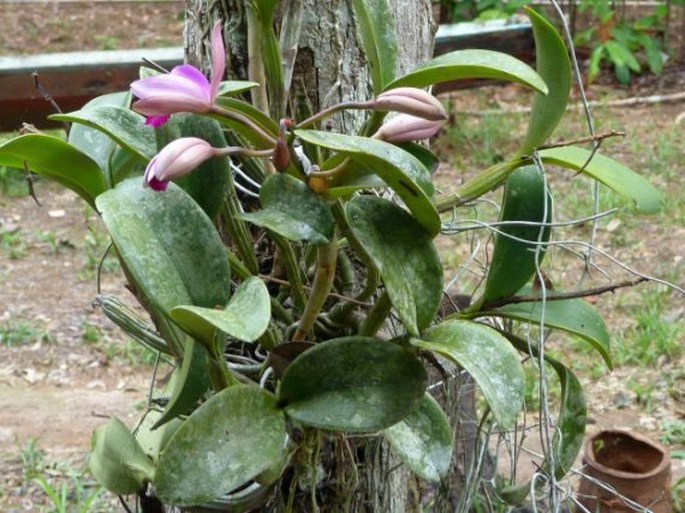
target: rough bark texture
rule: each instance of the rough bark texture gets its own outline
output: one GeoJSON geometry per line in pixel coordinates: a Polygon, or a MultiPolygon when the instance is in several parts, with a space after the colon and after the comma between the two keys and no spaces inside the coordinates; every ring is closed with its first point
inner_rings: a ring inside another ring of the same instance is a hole
{"type": "MultiPolygon", "coordinates": [[[[462,421],[475,413],[473,401],[464,403],[458,380],[454,379],[446,384],[440,398],[451,420],[455,421],[457,446],[454,471],[440,487],[423,489],[421,483],[415,479],[380,437],[333,439],[326,443],[320,453],[322,479],[317,485],[318,506],[313,504],[311,491],[303,490],[292,510],[331,512],[337,511],[410,513],[422,511],[421,500],[430,495],[433,511],[453,511],[458,498],[459,482],[464,475],[464,467],[472,456],[467,447],[476,430],[471,419],[464,433],[462,421]],[[460,402],[470,408],[462,409],[460,402]]],[[[305,110],[316,111],[342,101],[364,99],[371,96],[371,85],[354,15],[351,0],[300,0],[305,8],[294,71],[291,100],[291,115],[301,119],[305,110]]],[[[209,63],[208,32],[217,18],[225,21],[225,38],[229,51],[229,77],[236,79],[247,79],[247,46],[243,0],[187,0],[186,55],[189,61],[207,70],[209,63]]],[[[402,74],[431,58],[435,29],[431,0],[390,0],[400,53],[397,74],[402,74]]],[[[364,121],[364,112],[349,111],[341,116],[330,120],[327,129],[354,134],[364,121]]],[[[283,511],[291,479],[298,479],[291,474],[285,476],[282,484],[261,511],[283,511]]],[[[281,4],[280,15],[285,10],[281,4]]]]}

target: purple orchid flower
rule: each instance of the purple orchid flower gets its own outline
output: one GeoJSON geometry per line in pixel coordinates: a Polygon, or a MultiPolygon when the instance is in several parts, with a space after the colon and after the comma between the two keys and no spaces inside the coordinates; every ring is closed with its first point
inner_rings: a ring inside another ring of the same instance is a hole
{"type": "Polygon", "coordinates": [[[162,125],[168,120],[171,114],[181,112],[189,112],[202,113],[211,110],[218,93],[219,86],[225,70],[226,54],[222,39],[222,25],[218,20],[212,29],[211,40],[212,66],[210,82],[198,69],[191,65],[185,64],[174,67],[170,73],[136,80],[131,85],[132,92],[138,99],[131,107],[138,112],[147,116],[146,124],[155,127],[162,125]]]}
{"type": "Polygon", "coordinates": [[[187,174],[195,169],[204,161],[216,155],[221,154],[221,150],[213,147],[202,139],[191,137],[177,139],[166,145],[148,164],[144,174],[145,185],[156,191],[165,191],[170,180],[187,174]]]}

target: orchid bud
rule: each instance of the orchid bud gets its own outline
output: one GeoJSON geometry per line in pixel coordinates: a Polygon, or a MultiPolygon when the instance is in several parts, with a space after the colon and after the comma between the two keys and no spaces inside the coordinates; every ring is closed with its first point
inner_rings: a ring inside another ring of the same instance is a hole
{"type": "Polygon", "coordinates": [[[183,176],[192,171],[206,160],[218,154],[221,150],[214,148],[204,140],[192,137],[178,138],[167,145],[154,157],[149,162],[144,175],[145,184],[154,190],[159,191],[166,190],[169,180],[183,176]]]}
{"type": "Polygon", "coordinates": [[[447,119],[447,114],[439,100],[429,93],[423,90],[411,87],[399,87],[401,88],[392,89],[381,94],[371,101],[372,108],[385,111],[395,111],[434,121],[443,120],[447,119]]]}
{"type": "Polygon", "coordinates": [[[427,139],[435,135],[439,130],[445,121],[441,120],[431,120],[406,114],[399,114],[388,121],[374,134],[374,138],[381,139],[393,143],[399,143],[427,139]]]}

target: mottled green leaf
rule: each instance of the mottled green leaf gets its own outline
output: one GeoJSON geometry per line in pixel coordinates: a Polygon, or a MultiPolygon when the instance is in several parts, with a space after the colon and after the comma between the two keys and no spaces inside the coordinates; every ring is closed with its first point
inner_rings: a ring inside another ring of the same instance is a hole
{"type": "Polygon", "coordinates": [[[492,328],[475,322],[459,320],[449,320],[429,329],[422,335],[421,340],[413,339],[412,343],[420,348],[436,352],[456,362],[469,372],[479,386],[500,426],[506,428],[513,426],[523,406],[524,388],[524,377],[519,355],[506,338],[492,328]]]}
{"type": "MultiPolygon", "coordinates": [[[[590,343],[600,354],[609,368],[613,368],[610,352],[610,337],[604,320],[590,304],[581,299],[568,299],[566,300],[550,300],[545,303],[544,314],[544,324],[546,328],[558,329],[578,336],[590,343]]],[[[494,309],[487,309],[478,315],[490,315],[527,322],[531,322],[539,325],[542,321],[543,311],[542,302],[524,302],[508,304],[494,309]]],[[[529,286],[518,293],[526,295],[532,292],[529,286]]],[[[549,292],[547,296],[553,296],[555,292],[549,292]]]]}
{"type": "Polygon", "coordinates": [[[104,177],[97,163],[88,156],[66,142],[59,138],[42,134],[25,134],[0,144],[0,165],[24,170],[24,163],[30,171],[46,176],[75,192],[93,207],[95,198],[107,189],[104,177]]]}
{"type": "Polygon", "coordinates": [[[312,191],[304,182],[286,174],[275,174],[268,177],[262,185],[260,192],[260,202],[263,208],[259,211],[242,214],[242,218],[252,223],[269,229],[291,240],[298,241],[309,241],[319,245],[330,243],[334,235],[335,226],[333,216],[325,200],[312,191]]]}
{"type": "Polygon", "coordinates": [[[426,231],[433,236],[439,232],[441,225],[439,216],[430,199],[434,192],[430,173],[418,159],[403,149],[388,143],[364,137],[309,130],[296,130],[296,136],[307,142],[334,150],[361,164],[375,173],[395,191],[426,231]]]}
{"type": "Polygon", "coordinates": [[[255,386],[238,385],[226,389],[213,396],[193,413],[181,426],[162,452],[154,479],[155,491],[163,502],[177,506],[189,506],[202,504],[229,492],[266,470],[277,460],[284,449],[286,437],[285,420],[283,413],[276,406],[276,399],[272,394],[255,386]]]}
{"type": "Polygon", "coordinates": [[[358,196],[346,204],[346,213],[352,230],[379,270],[389,297],[400,318],[409,332],[416,335],[432,322],[437,312],[441,299],[443,287],[443,272],[440,260],[431,238],[411,215],[392,202],[375,196],[358,196]]]}
{"type": "Polygon", "coordinates": [[[658,212],[663,208],[663,196],[645,179],[622,164],[606,156],[597,153],[589,160],[592,154],[590,150],[574,146],[567,146],[542,150],[540,154],[544,162],[582,172],[605,185],[624,198],[632,202],[635,208],[640,212],[650,214],[658,212]]]}
{"type": "MultiPolygon", "coordinates": [[[[111,138],[101,131],[82,124],[75,123],[71,126],[68,136],[68,142],[97,162],[107,180],[109,189],[118,182],[117,178],[127,173],[142,163],[138,157],[123,149],[111,138]]],[[[122,107],[128,106],[130,99],[130,92],[117,92],[99,96],[91,100],[84,106],[83,110],[103,105],[110,105],[122,107]]]]}
{"type": "Polygon", "coordinates": [[[435,58],[411,72],[395,80],[386,86],[386,90],[401,87],[408,86],[421,88],[444,82],[468,78],[487,78],[522,83],[544,94],[548,92],[547,86],[538,73],[525,63],[507,54],[489,50],[468,49],[454,51],[435,58]]]}
{"type": "Polygon", "coordinates": [[[356,17],[364,51],[369,64],[371,80],[373,87],[373,93],[376,95],[382,92],[386,86],[395,78],[398,50],[392,13],[388,4],[388,0],[353,0],[352,4],[356,17]]]}
{"type": "Polygon", "coordinates": [[[135,433],[135,438],[144,452],[155,464],[158,462],[160,453],[165,447],[168,442],[182,424],[183,420],[179,418],[174,419],[160,427],[155,428],[162,414],[159,410],[151,409],[145,415],[135,433]]]}
{"type": "Polygon", "coordinates": [[[178,306],[171,310],[171,318],[188,333],[200,340],[211,348],[217,329],[233,337],[246,342],[251,342],[257,339],[266,331],[270,318],[270,297],[265,285],[259,278],[253,276],[240,285],[226,307],[222,309],[209,308],[194,306],[178,306]]]}
{"type": "Polygon", "coordinates": [[[145,125],[145,117],[127,108],[119,106],[97,104],[67,114],[54,114],[48,117],[53,120],[82,124],[102,132],[120,145],[136,155],[144,162],[155,156],[156,150],[154,131],[151,127],[145,125]]]}
{"type": "Polygon", "coordinates": [[[452,428],[447,417],[439,405],[427,392],[417,409],[400,422],[383,431],[383,435],[411,470],[426,480],[436,482],[446,475],[449,470],[452,460],[453,438],[452,428]]]}
{"type": "Polygon", "coordinates": [[[531,9],[526,10],[532,24],[536,48],[536,65],[537,71],[548,87],[548,91],[546,95],[536,92],[534,96],[530,120],[526,136],[518,153],[520,155],[530,154],[534,149],[544,143],[556,128],[566,109],[571,86],[571,64],[567,49],[562,38],[554,26],[549,23],[544,17],[531,9]]]}
{"type": "Polygon", "coordinates": [[[285,408],[287,415],[297,422],[318,428],[342,431],[369,432],[387,428],[404,419],[418,407],[427,385],[427,374],[421,362],[410,352],[392,343],[364,337],[347,337],[323,342],[301,354],[287,368],[279,389],[279,401],[285,408]]]}
{"type": "Polygon", "coordinates": [[[155,470],[152,462],[146,455],[127,427],[117,417],[112,417],[106,424],[96,428],[92,435],[91,450],[89,461],[89,467],[96,480],[110,492],[121,495],[126,495],[135,493],[142,489],[145,482],[151,480],[155,470]]]}

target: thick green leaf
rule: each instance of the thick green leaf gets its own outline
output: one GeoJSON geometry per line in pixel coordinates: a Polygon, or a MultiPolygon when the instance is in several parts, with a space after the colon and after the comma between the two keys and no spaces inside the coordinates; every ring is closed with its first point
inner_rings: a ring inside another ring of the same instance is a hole
{"type": "Polygon", "coordinates": [[[142,179],[133,178],[125,181],[98,197],[97,206],[138,293],[142,295],[147,304],[166,314],[175,306],[186,304],[208,307],[223,306],[227,303],[231,287],[229,266],[225,256],[223,244],[211,221],[195,202],[183,191],[172,183],[165,192],[156,192],[144,187],[142,179]]]}
{"type": "Polygon", "coordinates": [[[536,47],[536,65],[537,71],[548,87],[548,94],[535,93],[527,134],[518,153],[520,155],[530,154],[534,149],[544,143],[556,128],[566,109],[571,86],[571,64],[567,49],[562,38],[554,26],[549,23],[544,17],[531,9],[526,10],[532,24],[536,47]]]}
{"type": "Polygon", "coordinates": [[[135,437],[144,452],[155,464],[158,462],[160,453],[166,446],[168,442],[182,424],[183,420],[176,418],[161,427],[155,428],[162,414],[159,410],[150,409],[145,415],[140,425],[135,433],[135,437]]]}
{"type": "Polygon", "coordinates": [[[508,340],[495,330],[487,326],[475,322],[459,320],[449,320],[442,323],[426,331],[421,340],[415,339],[411,342],[418,347],[436,352],[456,362],[471,374],[481,390],[500,426],[506,428],[513,426],[523,406],[524,388],[524,376],[518,352],[512,347],[508,340]]]}
{"type": "MultiPolygon", "coordinates": [[[[225,158],[212,158],[203,162],[192,172],[174,181],[198,203],[211,219],[213,220],[224,204],[229,187],[231,170],[229,160],[225,158]]],[[[214,147],[225,147],[227,143],[221,126],[217,121],[208,117],[187,113],[181,113],[173,116],[161,127],[156,130],[157,146],[160,149],[175,139],[183,137],[196,137],[204,140],[214,147]]]]}
{"type": "Polygon", "coordinates": [[[412,471],[425,480],[436,482],[446,475],[451,465],[453,444],[453,435],[452,428],[447,417],[439,405],[427,392],[423,398],[418,408],[402,421],[383,431],[383,435],[412,471]]]}
{"type": "Polygon", "coordinates": [[[388,4],[388,0],[353,0],[352,4],[357,20],[365,55],[369,64],[374,96],[380,94],[384,89],[395,77],[398,49],[392,13],[388,4]]]}
{"type": "Polygon", "coordinates": [[[154,482],[156,493],[164,502],[178,506],[198,505],[216,498],[233,490],[269,468],[272,463],[277,460],[284,449],[286,434],[284,414],[277,408],[275,396],[255,386],[238,385],[226,389],[213,396],[187,419],[168,443],[161,454],[154,482]]]}
{"type": "Polygon", "coordinates": [[[608,157],[596,153],[589,162],[591,151],[575,146],[568,146],[558,148],[546,149],[539,152],[544,162],[583,172],[605,185],[624,198],[632,202],[635,208],[640,212],[650,214],[658,212],[663,208],[663,196],[645,179],[622,164],[608,157]]]}
{"type": "Polygon", "coordinates": [[[54,114],[48,117],[53,120],[82,124],[102,132],[120,145],[136,155],[143,161],[147,161],[155,155],[156,147],[153,128],[145,125],[145,117],[127,108],[114,105],[107,105],[97,104],[74,112],[63,114],[54,114]]]}
{"type": "MultiPolygon", "coordinates": [[[[96,161],[106,177],[109,189],[114,184],[112,166],[115,155],[120,147],[109,137],[100,131],[81,124],[72,124],[68,136],[68,142],[96,161]]],[[[130,92],[118,92],[98,96],[87,103],[83,108],[84,110],[101,105],[128,106],[130,100],[130,92]]],[[[118,166],[129,165],[121,156],[117,154],[118,166]]],[[[130,155],[127,151],[122,153],[130,155]]]]}
{"type": "Polygon", "coordinates": [[[233,337],[246,342],[252,342],[259,338],[267,329],[271,313],[270,297],[267,289],[263,282],[257,276],[248,279],[238,288],[226,307],[222,310],[193,306],[183,306],[175,307],[171,312],[172,319],[188,333],[206,344],[208,348],[212,346],[217,329],[233,337]]]}
{"type": "Polygon", "coordinates": [[[337,151],[371,170],[390,186],[398,195],[420,223],[430,235],[434,236],[439,232],[441,225],[440,218],[430,199],[434,192],[430,173],[416,157],[398,147],[388,143],[364,137],[309,130],[296,130],[296,136],[307,142],[337,151]]]}
{"type": "MultiPolygon", "coordinates": [[[[609,368],[613,367],[610,352],[610,338],[604,320],[590,304],[581,299],[546,301],[544,313],[544,324],[546,328],[558,329],[578,336],[590,343],[600,354],[609,368]]],[[[543,311],[541,302],[524,302],[510,304],[478,313],[481,315],[492,315],[540,325],[543,311]]],[[[530,286],[519,292],[524,295],[531,292],[530,286]]],[[[549,292],[548,296],[553,296],[553,292],[549,292]]]]}
{"type": "Polygon", "coordinates": [[[411,72],[395,80],[386,86],[385,90],[407,86],[422,88],[439,83],[467,78],[489,78],[515,82],[524,84],[544,94],[548,92],[547,86],[542,78],[531,67],[519,60],[507,54],[489,50],[467,49],[448,53],[435,58],[411,72]]]}
{"type": "Polygon", "coordinates": [[[387,200],[373,196],[358,196],[346,204],[346,212],[350,226],[359,241],[378,267],[390,300],[407,330],[415,336],[432,322],[438,310],[443,290],[443,272],[440,260],[431,238],[411,215],[397,205],[387,200]]]}
{"type": "Polygon", "coordinates": [[[88,156],[60,138],[41,134],[25,134],[10,140],[0,145],[0,164],[9,167],[24,169],[24,162],[28,166],[29,170],[48,177],[75,192],[93,207],[95,198],[106,190],[106,184],[98,164],[88,156]]]}
{"type": "Polygon", "coordinates": [[[269,229],[291,240],[298,241],[309,241],[319,245],[330,243],[334,235],[335,223],[331,212],[325,201],[308,187],[304,182],[286,174],[275,174],[268,177],[262,185],[260,192],[260,202],[263,208],[259,211],[243,214],[242,218],[252,223],[269,229]]]}
{"type": "Polygon", "coordinates": [[[194,340],[187,338],[184,341],[184,351],[181,366],[176,369],[173,375],[171,394],[162,414],[152,428],[156,429],[179,417],[190,413],[196,408],[200,400],[210,387],[210,378],[208,372],[208,355],[207,350],[194,340]]]}
{"type": "MultiPolygon", "coordinates": [[[[540,225],[504,224],[494,238],[494,246],[483,297],[486,302],[513,295],[525,285],[535,273],[545,254],[551,231],[549,227],[542,228],[540,225]]],[[[539,223],[550,222],[552,218],[552,202],[546,190],[546,184],[541,170],[535,164],[518,168],[511,173],[506,180],[499,221],[508,222],[520,222],[539,223]]]]}
{"type": "MultiPolygon", "coordinates": [[[[577,458],[582,447],[587,419],[587,408],[586,401],[582,386],[574,374],[561,363],[545,355],[545,361],[552,366],[558,376],[561,388],[561,393],[558,417],[552,443],[554,469],[551,468],[551,461],[549,457],[542,463],[541,468],[548,473],[553,471],[556,479],[560,480],[569,472],[577,458]]],[[[520,504],[530,492],[531,487],[528,483],[523,485],[507,487],[500,492],[502,497],[511,504],[520,504]]],[[[537,358],[539,354],[536,346],[510,334],[505,334],[514,346],[521,352],[528,353],[537,358]]]]}
{"type": "Polygon", "coordinates": [[[90,470],[97,481],[109,491],[116,494],[125,495],[136,493],[142,489],[145,483],[151,480],[155,471],[152,461],[145,454],[143,450],[126,426],[117,417],[112,417],[106,424],[96,428],[92,435],[91,450],[89,461],[90,470]]]}
{"type": "Polygon", "coordinates": [[[297,422],[318,428],[342,431],[369,432],[387,428],[404,419],[418,407],[427,385],[427,374],[421,362],[410,352],[392,343],[364,337],[349,337],[326,341],[304,352],[289,365],[283,377],[279,391],[279,403],[284,405],[287,415],[297,422]]]}

